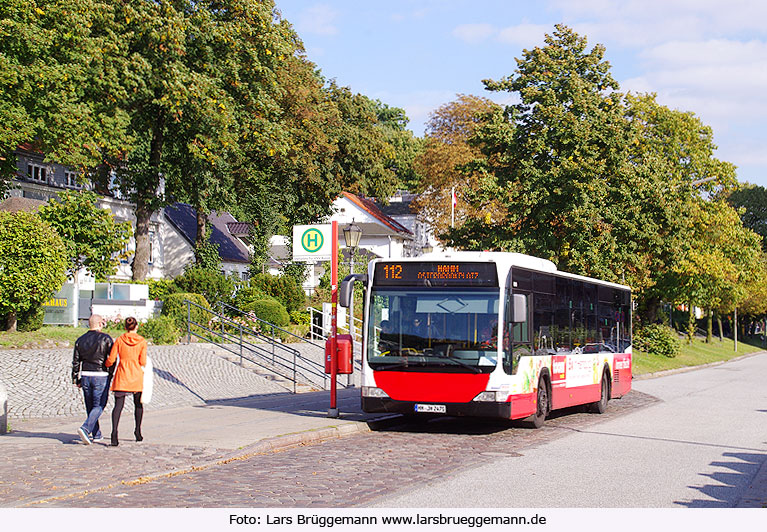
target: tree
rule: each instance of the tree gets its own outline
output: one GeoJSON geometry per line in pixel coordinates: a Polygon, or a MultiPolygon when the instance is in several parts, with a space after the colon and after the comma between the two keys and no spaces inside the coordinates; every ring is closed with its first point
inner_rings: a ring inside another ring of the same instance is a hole
{"type": "Polygon", "coordinates": [[[349,87],[339,87],[335,82],[331,82],[327,90],[331,101],[335,103],[340,113],[340,122],[331,135],[338,148],[335,158],[333,170],[343,190],[357,194],[379,198],[387,198],[397,189],[398,177],[392,162],[396,159],[394,146],[389,143],[384,129],[378,118],[380,104],[361,94],[354,94],[349,87]]]}
{"type": "Polygon", "coordinates": [[[654,95],[622,95],[599,44],[588,51],[586,39],[559,24],[544,46],[525,51],[514,75],[498,81],[484,81],[487,89],[517,92],[520,103],[494,112],[476,128],[471,142],[481,148],[481,157],[463,169],[481,175],[465,199],[482,213],[485,205],[497,206],[498,210],[466,220],[463,226],[447,231],[447,244],[470,249],[494,249],[523,252],[553,260],[562,270],[632,285],[640,300],[640,313],[644,322],[655,322],[661,299],[669,300],[674,288],[664,273],[675,269],[699,234],[694,223],[704,191],[711,200],[725,196],[736,183],[733,164],[714,159],[713,133],[695,115],[671,110],[658,104],[654,95]]]}
{"type": "MultiPolygon", "coordinates": [[[[760,237],[752,231],[744,227],[736,210],[724,201],[701,201],[697,205],[693,218],[695,234],[684,254],[672,270],[664,274],[669,277],[665,284],[671,288],[669,294],[675,302],[688,304],[690,309],[697,306],[708,310],[708,342],[711,338],[713,310],[731,309],[746,297],[748,284],[757,279],[761,268],[760,237]]],[[[696,328],[691,316],[688,332],[690,340],[696,328]]]]}
{"type": "Polygon", "coordinates": [[[64,281],[67,264],[66,249],[61,239],[54,229],[36,214],[21,212],[16,213],[0,212],[0,315],[7,315],[6,330],[16,330],[17,315],[22,312],[39,307],[55,292],[60,289],[64,281]]]}
{"type": "MultiPolygon", "coordinates": [[[[273,1],[267,0],[231,0],[208,2],[143,0],[116,5],[112,24],[119,36],[115,57],[122,67],[114,83],[121,93],[119,105],[130,118],[129,132],[135,141],[126,157],[113,163],[119,170],[122,189],[136,205],[136,245],[133,278],[139,281],[146,276],[148,264],[148,232],[151,215],[175,196],[191,198],[200,215],[199,222],[204,224],[205,216],[220,197],[217,187],[230,169],[241,166],[244,156],[274,152],[286,140],[274,119],[280,111],[274,97],[277,90],[275,72],[282,60],[294,52],[294,35],[290,27],[276,20],[273,1]]],[[[197,232],[203,238],[207,231],[201,230],[197,232]]]]}
{"type": "Polygon", "coordinates": [[[483,170],[489,178],[480,181],[477,191],[467,198],[477,204],[495,198],[502,207],[502,215],[494,219],[474,219],[448,233],[448,243],[455,246],[525,252],[551,259],[565,270],[620,281],[623,261],[616,261],[615,252],[620,250],[614,231],[615,219],[621,217],[621,206],[611,202],[610,192],[618,187],[628,165],[626,148],[633,139],[617,95],[611,93],[619,88],[609,72],[609,64],[603,59],[604,48],[598,45],[588,52],[586,40],[565,26],[558,25],[552,35],[547,35],[545,47],[525,51],[515,74],[499,81],[484,80],[487,90],[518,92],[521,102],[478,129],[476,136],[485,157],[483,170]]]}
{"type": "Polygon", "coordinates": [[[469,143],[481,123],[494,113],[501,111],[500,107],[489,99],[459,94],[456,100],[440,107],[432,113],[426,127],[424,148],[415,162],[420,179],[418,190],[419,194],[414,206],[423,218],[431,223],[436,235],[445,232],[451,225],[452,204],[451,193],[454,188],[461,201],[456,204],[455,217],[459,227],[468,219],[491,217],[497,208],[490,202],[479,201],[475,204],[463,200],[471,190],[476,189],[483,174],[467,169],[467,165],[481,156],[479,147],[469,143]]]}
{"type": "Polygon", "coordinates": [[[51,160],[81,170],[99,164],[103,153],[117,154],[129,139],[124,135],[128,117],[115,105],[114,91],[105,90],[114,78],[112,55],[116,42],[113,30],[113,9],[110,3],[97,0],[39,0],[35,2],[8,0],[0,3],[0,122],[0,194],[16,171],[14,152],[21,143],[31,142],[51,160]]]}
{"type": "Polygon", "coordinates": [[[744,226],[750,229],[762,237],[761,245],[763,250],[767,251],[767,189],[757,185],[747,184],[732,192],[727,201],[734,207],[740,210],[740,216],[744,226]]]}
{"type": "Polygon", "coordinates": [[[49,224],[61,237],[66,250],[67,268],[70,276],[76,275],[81,269],[86,268],[99,280],[104,280],[115,273],[119,264],[120,254],[130,239],[132,230],[129,222],[116,222],[112,213],[97,206],[97,195],[89,191],[61,191],[57,200],[53,200],[39,210],[40,218],[49,224]]]}

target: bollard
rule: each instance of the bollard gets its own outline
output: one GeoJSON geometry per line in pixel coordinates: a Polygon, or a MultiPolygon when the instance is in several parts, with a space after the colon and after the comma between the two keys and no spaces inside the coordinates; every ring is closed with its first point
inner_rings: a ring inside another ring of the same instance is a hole
{"type": "Polygon", "coordinates": [[[0,382],[0,435],[6,434],[7,430],[8,417],[7,416],[8,412],[7,405],[7,394],[4,386],[0,382]]]}

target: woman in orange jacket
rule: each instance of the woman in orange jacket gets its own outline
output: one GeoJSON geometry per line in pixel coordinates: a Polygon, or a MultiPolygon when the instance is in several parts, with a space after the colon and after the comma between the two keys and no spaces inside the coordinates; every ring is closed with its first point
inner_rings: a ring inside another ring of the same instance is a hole
{"type": "Polygon", "coordinates": [[[130,317],[125,320],[126,333],[122,334],[114,343],[105,365],[110,368],[116,361],[119,354],[119,362],[115,371],[111,388],[114,393],[115,403],[112,413],[112,422],[111,445],[116,447],[119,443],[118,438],[118,426],[126,396],[133,394],[135,425],[134,434],[137,442],[144,440],[141,434],[141,424],[143,416],[143,406],[141,399],[143,384],[144,369],[147,363],[147,341],[135,332],[138,326],[136,318],[130,317]]]}

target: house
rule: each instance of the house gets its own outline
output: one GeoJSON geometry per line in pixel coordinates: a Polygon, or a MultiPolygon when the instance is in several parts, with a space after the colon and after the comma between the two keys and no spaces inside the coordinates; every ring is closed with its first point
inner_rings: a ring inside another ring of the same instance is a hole
{"type": "MultiPolygon", "coordinates": [[[[246,243],[251,227],[249,223],[239,222],[230,214],[226,212],[217,213],[213,212],[208,216],[210,236],[210,242],[218,246],[222,272],[228,275],[233,275],[244,280],[248,278],[250,261],[250,252],[246,243]]],[[[197,223],[196,210],[188,204],[177,203],[164,209],[164,215],[170,224],[181,238],[173,237],[166,242],[166,276],[173,277],[181,274],[186,266],[194,261],[194,245],[197,235],[197,223]]]]}

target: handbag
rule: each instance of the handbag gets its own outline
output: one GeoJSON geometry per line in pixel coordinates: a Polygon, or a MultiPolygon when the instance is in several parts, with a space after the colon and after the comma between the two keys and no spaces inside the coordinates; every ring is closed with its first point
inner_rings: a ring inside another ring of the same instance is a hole
{"type": "Polygon", "coordinates": [[[144,373],[143,378],[143,389],[141,397],[141,404],[148,404],[151,402],[153,391],[153,364],[151,359],[147,354],[147,360],[146,364],[143,369],[144,373]]]}

